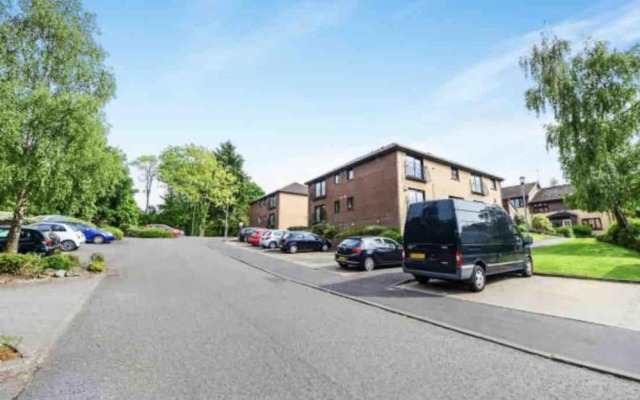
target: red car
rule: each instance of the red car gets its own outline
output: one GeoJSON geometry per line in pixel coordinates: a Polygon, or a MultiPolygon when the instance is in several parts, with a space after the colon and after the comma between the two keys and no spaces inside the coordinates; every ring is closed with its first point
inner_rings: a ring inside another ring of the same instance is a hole
{"type": "Polygon", "coordinates": [[[181,230],[162,224],[149,224],[145,226],[147,227],[145,228],[152,228],[164,230],[170,232],[173,236],[177,238],[183,236],[184,236],[184,232],[181,230]]]}
{"type": "Polygon", "coordinates": [[[263,234],[267,232],[269,230],[262,229],[258,229],[252,233],[249,237],[248,242],[249,243],[253,246],[259,246],[260,241],[263,234]]]}

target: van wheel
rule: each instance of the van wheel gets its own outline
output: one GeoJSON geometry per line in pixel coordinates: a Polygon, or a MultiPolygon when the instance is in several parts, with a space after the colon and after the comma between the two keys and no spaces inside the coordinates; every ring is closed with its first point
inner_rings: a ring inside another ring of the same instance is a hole
{"type": "Polygon", "coordinates": [[[415,280],[419,283],[421,284],[425,284],[425,285],[429,283],[430,279],[429,277],[421,276],[416,276],[414,275],[415,280]]]}
{"type": "Polygon", "coordinates": [[[522,276],[525,277],[531,277],[533,274],[533,263],[531,258],[529,257],[527,257],[524,264],[525,266],[522,272],[522,276]]]}
{"type": "Polygon", "coordinates": [[[375,262],[372,257],[367,257],[364,261],[363,266],[365,271],[372,271],[375,267],[375,262]]]}
{"type": "Polygon", "coordinates": [[[473,269],[469,284],[469,289],[473,292],[480,292],[484,289],[486,282],[486,277],[484,269],[481,266],[477,265],[473,269]]]}

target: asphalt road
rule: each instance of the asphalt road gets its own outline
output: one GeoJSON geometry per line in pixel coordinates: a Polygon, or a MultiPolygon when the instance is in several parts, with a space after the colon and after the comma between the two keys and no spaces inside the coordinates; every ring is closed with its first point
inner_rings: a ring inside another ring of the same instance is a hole
{"type": "Polygon", "coordinates": [[[103,280],[91,299],[20,399],[424,399],[431,398],[442,399],[640,399],[640,385],[624,380],[555,362],[449,331],[273,277],[227,257],[208,246],[206,241],[187,240],[133,240],[104,248],[118,270],[103,280]]]}

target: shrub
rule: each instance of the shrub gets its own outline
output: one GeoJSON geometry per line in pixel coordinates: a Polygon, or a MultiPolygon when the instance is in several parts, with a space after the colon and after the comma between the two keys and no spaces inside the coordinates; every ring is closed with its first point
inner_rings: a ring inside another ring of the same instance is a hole
{"type": "Polygon", "coordinates": [[[514,217],[514,221],[516,225],[520,226],[521,225],[525,225],[525,222],[524,217],[518,214],[517,213],[514,217]]]}
{"type": "Polygon", "coordinates": [[[575,237],[582,238],[587,237],[591,237],[593,233],[593,229],[590,226],[586,225],[577,225],[572,228],[574,233],[575,237]]]}
{"type": "Polygon", "coordinates": [[[91,261],[87,268],[87,271],[95,273],[100,273],[105,271],[106,270],[106,266],[105,262],[97,261],[91,261]]]}
{"type": "Polygon", "coordinates": [[[323,233],[328,226],[330,226],[325,223],[321,223],[319,224],[313,225],[311,229],[311,232],[318,235],[323,235],[323,233]]]}
{"type": "Polygon", "coordinates": [[[526,233],[526,225],[522,224],[521,224],[517,226],[518,230],[522,233],[526,233]]]}
{"type": "Polygon", "coordinates": [[[640,219],[630,219],[629,221],[633,229],[633,233],[631,234],[621,228],[618,223],[613,223],[607,232],[599,237],[598,240],[605,240],[609,243],[635,250],[640,251],[640,219]]]}
{"type": "Polygon", "coordinates": [[[171,232],[166,231],[156,228],[146,228],[142,229],[138,228],[130,228],[126,235],[137,238],[174,238],[171,232]]]}
{"type": "Polygon", "coordinates": [[[402,243],[403,239],[403,237],[401,233],[398,229],[387,229],[379,234],[379,236],[388,238],[394,240],[399,243],[402,243]]]}
{"type": "Polygon", "coordinates": [[[124,234],[122,230],[118,228],[110,226],[103,226],[99,228],[113,234],[116,240],[122,240],[124,236],[124,234]]]}
{"type": "Polygon", "coordinates": [[[362,235],[373,236],[378,236],[383,232],[389,229],[383,226],[371,225],[372,226],[367,226],[363,228],[362,229],[362,235]]]}
{"type": "Polygon", "coordinates": [[[28,277],[34,277],[40,275],[44,269],[44,264],[43,259],[41,256],[34,254],[24,254],[0,253],[0,273],[3,273],[15,275],[20,275],[28,277]]]}
{"type": "Polygon", "coordinates": [[[336,227],[331,225],[327,225],[322,235],[328,239],[334,239],[338,233],[339,232],[337,228],[336,227]]]}
{"type": "Polygon", "coordinates": [[[574,237],[574,233],[572,227],[567,227],[569,226],[565,227],[561,227],[556,229],[555,232],[560,235],[565,237],[568,238],[574,237]]]}
{"type": "Polygon", "coordinates": [[[531,225],[533,230],[537,230],[543,232],[553,232],[554,228],[551,222],[546,216],[542,215],[535,215],[532,219],[531,225]]]}
{"type": "Polygon", "coordinates": [[[80,260],[78,256],[74,255],[68,255],[55,255],[44,258],[44,269],[64,270],[68,270],[72,268],[80,266],[80,260]]]}
{"type": "Polygon", "coordinates": [[[291,227],[290,227],[286,230],[293,231],[308,231],[311,229],[307,226],[293,226],[291,227]]]}
{"type": "Polygon", "coordinates": [[[106,259],[103,253],[97,252],[95,253],[93,253],[90,257],[90,261],[94,262],[95,261],[104,263],[106,260],[106,259]]]}
{"type": "Polygon", "coordinates": [[[353,236],[361,236],[362,234],[363,228],[357,227],[351,227],[339,232],[338,233],[335,237],[335,239],[344,239],[353,236]]]}
{"type": "Polygon", "coordinates": [[[595,236],[596,240],[601,242],[608,243],[612,243],[611,236],[608,232],[605,232],[605,233],[597,235],[595,236]]]}

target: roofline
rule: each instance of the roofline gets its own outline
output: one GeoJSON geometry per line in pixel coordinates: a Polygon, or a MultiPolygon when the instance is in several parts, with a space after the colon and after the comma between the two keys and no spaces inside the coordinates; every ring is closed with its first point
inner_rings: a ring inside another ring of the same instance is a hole
{"type": "Polygon", "coordinates": [[[397,151],[401,151],[418,155],[426,159],[447,165],[454,166],[467,171],[477,173],[490,178],[503,182],[505,179],[496,175],[449,160],[405,146],[395,143],[394,143],[379,150],[366,155],[362,159],[357,159],[332,170],[306,182],[304,184],[309,185],[323,179],[330,177],[336,173],[346,169],[351,168],[364,164],[377,158],[383,156],[393,153],[397,151]]]}
{"type": "Polygon", "coordinates": [[[277,190],[275,191],[267,194],[249,203],[251,205],[274,195],[276,195],[280,193],[296,195],[307,197],[308,197],[308,194],[304,194],[290,191],[282,190],[277,190]]]}

